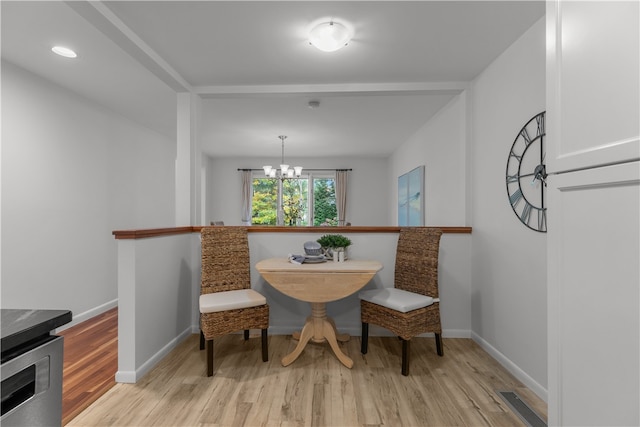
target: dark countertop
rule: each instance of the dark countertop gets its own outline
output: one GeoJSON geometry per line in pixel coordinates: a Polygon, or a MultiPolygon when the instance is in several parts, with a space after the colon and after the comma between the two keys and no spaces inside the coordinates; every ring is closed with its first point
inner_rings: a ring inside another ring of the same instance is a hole
{"type": "Polygon", "coordinates": [[[22,345],[28,342],[50,335],[50,332],[72,320],[72,313],[68,310],[38,310],[16,309],[0,309],[1,315],[1,346],[3,355],[7,353],[14,348],[22,345]]]}

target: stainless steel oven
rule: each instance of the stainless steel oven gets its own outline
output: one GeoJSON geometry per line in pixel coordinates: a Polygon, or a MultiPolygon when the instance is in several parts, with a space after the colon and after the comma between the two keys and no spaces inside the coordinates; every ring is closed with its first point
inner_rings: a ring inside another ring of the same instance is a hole
{"type": "Polygon", "coordinates": [[[60,426],[62,417],[62,381],[63,359],[63,337],[50,335],[29,341],[7,353],[3,350],[0,370],[1,382],[1,414],[0,423],[3,427],[18,426],[60,426]]]}

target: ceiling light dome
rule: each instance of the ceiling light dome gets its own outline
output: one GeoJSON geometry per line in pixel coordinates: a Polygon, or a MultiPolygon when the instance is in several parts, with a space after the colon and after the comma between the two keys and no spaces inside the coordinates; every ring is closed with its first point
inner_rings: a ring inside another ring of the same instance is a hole
{"type": "Polygon", "coordinates": [[[73,50],[66,47],[60,46],[53,46],[51,50],[55,53],[61,56],[68,58],[75,58],[78,56],[77,55],[73,50]]]}
{"type": "Polygon", "coordinates": [[[318,49],[325,52],[333,52],[347,45],[352,36],[351,31],[344,25],[338,22],[332,21],[327,21],[314,26],[309,33],[309,42],[318,49]]]}

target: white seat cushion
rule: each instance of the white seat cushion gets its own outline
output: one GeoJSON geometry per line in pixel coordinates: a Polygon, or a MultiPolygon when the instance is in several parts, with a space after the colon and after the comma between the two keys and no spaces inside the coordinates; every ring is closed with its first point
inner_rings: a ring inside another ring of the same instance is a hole
{"type": "Polygon", "coordinates": [[[199,304],[201,313],[209,313],[237,309],[252,307],[266,304],[266,298],[262,295],[252,289],[237,290],[218,292],[200,295],[199,304]]]}
{"type": "Polygon", "coordinates": [[[431,305],[439,300],[431,297],[395,288],[385,288],[381,289],[377,289],[362,291],[358,295],[360,299],[404,313],[431,305]]]}

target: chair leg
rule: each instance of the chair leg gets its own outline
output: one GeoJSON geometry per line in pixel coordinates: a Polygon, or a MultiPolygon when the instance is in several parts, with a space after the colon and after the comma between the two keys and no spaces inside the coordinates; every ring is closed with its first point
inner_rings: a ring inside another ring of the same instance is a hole
{"type": "Polygon", "coordinates": [[[367,354],[368,350],[368,332],[369,324],[362,321],[361,345],[361,353],[363,354],[367,354]]]}
{"type": "Polygon", "coordinates": [[[208,340],[207,343],[207,376],[213,376],[214,353],[213,344],[213,340],[208,340]]]}
{"type": "Polygon", "coordinates": [[[246,329],[244,331],[244,339],[245,341],[249,339],[249,331],[250,330],[246,329]]]}
{"type": "Polygon", "coordinates": [[[440,356],[443,356],[443,350],[442,339],[441,334],[437,333],[435,333],[436,345],[437,354],[440,356]]]}
{"type": "Polygon", "coordinates": [[[200,341],[199,348],[200,350],[204,350],[205,346],[205,340],[204,335],[202,330],[200,330],[200,341]]]}
{"type": "Polygon", "coordinates": [[[262,329],[261,342],[262,340],[262,358],[263,362],[267,362],[268,360],[268,342],[267,329],[265,328],[266,329],[262,329]]]}
{"type": "Polygon", "coordinates": [[[402,339],[402,375],[407,376],[409,375],[409,371],[410,351],[410,340],[408,340],[402,339]]]}

